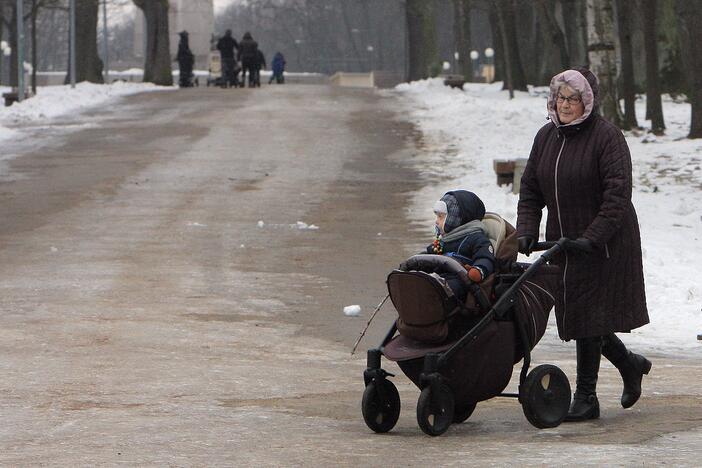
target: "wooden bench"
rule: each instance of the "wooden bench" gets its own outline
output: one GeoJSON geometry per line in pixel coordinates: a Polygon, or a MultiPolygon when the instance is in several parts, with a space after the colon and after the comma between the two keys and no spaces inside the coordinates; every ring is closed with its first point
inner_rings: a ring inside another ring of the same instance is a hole
{"type": "Polygon", "coordinates": [[[497,185],[500,186],[512,184],[512,191],[517,194],[519,193],[521,180],[527,160],[527,158],[518,158],[514,159],[497,159],[493,160],[493,167],[497,177],[497,185]]]}
{"type": "Polygon", "coordinates": [[[2,94],[3,99],[4,98],[5,102],[5,106],[8,107],[12,105],[14,103],[19,101],[19,97],[18,92],[7,92],[2,94]]]}
{"type": "Polygon", "coordinates": [[[446,75],[444,79],[444,85],[449,86],[452,88],[457,88],[462,89],[466,81],[463,75],[446,75]]]}

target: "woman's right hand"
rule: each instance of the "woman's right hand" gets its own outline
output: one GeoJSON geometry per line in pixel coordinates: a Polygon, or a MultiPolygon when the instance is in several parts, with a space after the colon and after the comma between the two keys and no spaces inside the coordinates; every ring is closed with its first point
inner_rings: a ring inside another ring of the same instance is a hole
{"type": "Polygon", "coordinates": [[[523,254],[529,256],[533,250],[536,244],[536,238],[532,236],[519,236],[517,240],[518,240],[518,251],[523,254]]]}

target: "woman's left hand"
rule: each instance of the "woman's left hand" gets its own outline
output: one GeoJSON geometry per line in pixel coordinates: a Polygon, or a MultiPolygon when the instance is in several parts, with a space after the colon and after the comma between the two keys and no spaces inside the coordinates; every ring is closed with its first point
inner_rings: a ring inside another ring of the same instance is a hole
{"type": "Polygon", "coordinates": [[[593,242],[586,238],[582,237],[575,240],[569,240],[565,245],[566,250],[575,253],[591,253],[595,250],[595,246],[593,242]]]}

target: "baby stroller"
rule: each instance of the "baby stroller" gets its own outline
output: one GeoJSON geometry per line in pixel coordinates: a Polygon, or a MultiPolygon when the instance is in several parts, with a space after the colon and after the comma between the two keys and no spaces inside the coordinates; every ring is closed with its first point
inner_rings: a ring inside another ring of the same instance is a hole
{"type": "Polygon", "coordinates": [[[479,285],[471,282],[463,265],[452,258],[439,255],[414,255],[389,274],[387,280],[389,295],[399,316],[379,346],[368,350],[364,379],[366,387],[362,398],[362,413],[368,427],[378,433],[387,432],[395,426],[400,414],[400,398],[396,387],[387,377],[395,377],[381,368],[381,356],[396,362],[402,371],[421,391],[417,405],[417,422],[422,431],[433,437],[444,433],[452,423],[462,423],[472,415],[477,403],[497,396],[517,398],[528,421],[537,428],[557,427],[564,419],[570,406],[571,390],[567,376],[555,365],[541,364],[529,372],[531,350],[543,336],[561,277],[559,268],[546,263],[562,249],[567,239],[537,245],[537,250],[547,250],[532,264],[516,263],[516,231],[495,213],[486,213],[483,220],[496,253],[499,269],[479,285]],[[466,303],[459,302],[436,273],[458,274],[470,291],[466,303]],[[523,359],[518,393],[503,393],[511,378],[513,365],[523,359]],[[433,343],[430,337],[444,339],[433,343]]]}
{"type": "Polygon", "coordinates": [[[206,83],[208,87],[212,85],[215,86],[221,86],[222,82],[222,67],[220,54],[218,50],[214,50],[209,52],[209,74],[206,83]]]}

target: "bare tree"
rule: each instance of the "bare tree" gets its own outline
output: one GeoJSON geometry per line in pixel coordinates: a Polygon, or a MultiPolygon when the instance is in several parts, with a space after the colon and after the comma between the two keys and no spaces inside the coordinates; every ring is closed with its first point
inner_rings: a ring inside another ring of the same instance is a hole
{"type": "Polygon", "coordinates": [[[636,97],[633,64],[633,56],[631,32],[631,17],[630,4],[629,0],[616,0],[616,13],[621,54],[621,80],[624,102],[624,114],[622,124],[622,129],[627,130],[638,127],[635,108],[636,97]]]}
{"type": "Polygon", "coordinates": [[[169,7],[168,0],[134,0],[135,5],[144,12],[147,39],[146,45],[143,81],[168,86],[173,84],[170,54],[168,13],[169,7]]]}
{"type": "MultiPolygon", "coordinates": [[[[76,27],[75,40],[75,48],[76,82],[88,81],[95,83],[103,83],[103,78],[102,74],[103,64],[98,54],[97,45],[97,30],[99,6],[99,0],[76,0],[75,5],[75,23],[76,27]]],[[[65,79],[66,84],[70,79],[70,70],[65,79]]]]}
{"type": "Polygon", "coordinates": [[[687,0],[676,0],[676,7],[680,28],[680,40],[689,83],[689,100],[691,104],[691,126],[688,138],[702,138],[702,47],[702,13],[697,2],[691,2],[687,0]]]}
{"type": "Polygon", "coordinates": [[[514,5],[513,0],[496,0],[495,6],[500,34],[502,41],[506,78],[503,89],[509,89],[511,95],[513,90],[527,91],[527,81],[520,55],[519,41],[517,37],[516,27],[514,13],[514,5]]]}
{"type": "Polygon", "coordinates": [[[570,57],[564,34],[556,18],[556,0],[538,0],[536,4],[539,13],[539,17],[542,21],[546,35],[556,47],[559,53],[561,71],[570,68],[570,57]]]}
{"type": "Polygon", "coordinates": [[[455,51],[459,53],[458,64],[458,68],[467,81],[474,81],[474,74],[472,60],[470,57],[471,47],[471,16],[470,12],[471,8],[471,0],[453,0],[454,24],[454,31],[455,51]]]}
{"type": "Polygon", "coordinates": [[[567,31],[566,39],[568,46],[568,55],[570,60],[571,66],[584,66],[588,65],[587,50],[587,31],[586,8],[586,0],[560,0],[565,32],[567,31]]]}
{"type": "Polygon", "coordinates": [[[435,17],[434,4],[433,0],[406,0],[406,16],[408,36],[409,68],[409,80],[414,80],[426,78],[430,75],[430,67],[436,64],[438,55],[435,26],[435,17]]]}
{"type": "Polygon", "coordinates": [[[657,0],[643,0],[644,45],[646,57],[646,84],[647,106],[646,118],[651,120],[651,132],[657,135],[663,135],[665,127],[661,98],[661,93],[659,81],[658,45],[657,26],[657,0]]]}
{"type": "Polygon", "coordinates": [[[614,26],[614,13],[611,0],[587,0],[588,35],[588,54],[591,70],[598,76],[599,84],[600,109],[604,117],[617,126],[621,126],[622,118],[616,92],[616,78],[617,74],[614,26]]]}

